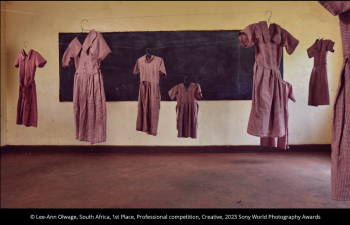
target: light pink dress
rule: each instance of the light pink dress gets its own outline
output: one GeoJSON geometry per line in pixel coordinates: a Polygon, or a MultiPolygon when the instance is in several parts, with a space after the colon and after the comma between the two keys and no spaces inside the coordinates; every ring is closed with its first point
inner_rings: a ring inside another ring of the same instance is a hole
{"type": "Polygon", "coordinates": [[[138,111],[136,125],[136,130],[145,132],[148,134],[156,136],[157,132],[159,118],[160,104],[161,98],[159,86],[159,80],[160,76],[166,77],[166,72],[164,62],[162,58],[152,55],[151,59],[147,59],[145,55],[137,60],[134,70],[133,74],[137,74],[140,73],[140,86],[138,100],[138,111]]]}
{"type": "Polygon", "coordinates": [[[168,93],[172,101],[176,96],[177,102],[176,109],[178,137],[186,137],[197,138],[198,120],[198,111],[199,107],[198,104],[197,99],[202,99],[202,94],[201,90],[200,85],[195,83],[191,83],[187,89],[182,82],[181,84],[174,86],[168,93]]]}
{"type": "Polygon", "coordinates": [[[341,69],[340,77],[333,110],[332,142],[331,144],[332,148],[332,152],[331,157],[332,161],[331,166],[331,174],[332,196],[334,200],[350,201],[350,1],[319,1],[319,3],[329,11],[333,16],[338,15],[339,19],[341,33],[343,53],[343,65],[341,69]]]}
{"type": "Polygon", "coordinates": [[[62,66],[67,69],[71,64],[74,59],[76,70],[74,81],[73,102],[76,139],[82,141],[87,141],[92,144],[106,141],[106,101],[104,89],[103,78],[100,69],[100,64],[111,51],[101,33],[95,30],[91,30],[82,45],[77,37],[70,43],[62,59],[62,66]]]}
{"type": "Polygon", "coordinates": [[[253,82],[253,87],[252,106],[249,119],[247,131],[249,134],[260,137],[282,137],[287,134],[285,132],[284,112],[282,79],[281,74],[279,69],[282,55],[283,47],[285,47],[288,54],[292,54],[299,43],[291,34],[276,24],[270,24],[269,29],[267,26],[267,21],[262,21],[264,22],[255,23],[248,26],[246,28],[239,32],[238,37],[243,48],[248,48],[254,45],[256,46],[253,82]]]}
{"type": "Polygon", "coordinates": [[[294,102],[296,102],[296,98],[291,84],[285,81],[282,81],[282,83],[283,91],[282,89],[283,97],[284,113],[286,133],[287,134],[282,137],[261,137],[260,142],[261,146],[267,146],[274,147],[285,150],[289,148],[288,141],[288,120],[289,116],[288,107],[288,99],[290,99],[294,102]]]}
{"type": "Polygon", "coordinates": [[[26,126],[30,126],[37,127],[38,115],[37,108],[37,104],[36,87],[34,78],[36,69],[37,67],[42,68],[47,62],[39,53],[33,50],[29,50],[28,54],[22,49],[18,54],[15,63],[15,67],[19,69],[19,95],[18,99],[17,108],[16,124],[22,124],[26,126]]]}

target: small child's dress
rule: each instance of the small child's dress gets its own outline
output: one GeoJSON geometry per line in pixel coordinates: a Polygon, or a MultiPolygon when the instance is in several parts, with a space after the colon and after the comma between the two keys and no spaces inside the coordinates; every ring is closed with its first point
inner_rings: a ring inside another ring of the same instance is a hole
{"type": "Polygon", "coordinates": [[[168,92],[170,97],[173,100],[176,96],[177,102],[176,110],[177,114],[177,123],[178,137],[186,137],[197,138],[198,118],[198,106],[197,99],[202,99],[202,95],[200,85],[195,83],[191,83],[187,89],[182,83],[175,86],[168,92]]]}
{"type": "Polygon", "coordinates": [[[312,106],[325,105],[330,105],[330,100],[328,83],[327,66],[327,51],[334,52],[333,45],[334,47],[334,42],[330,40],[322,40],[324,39],[319,40],[317,39],[316,41],[307,51],[309,58],[314,57],[314,66],[312,70],[309,85],[309,90],[308,105],[312,106]]]}

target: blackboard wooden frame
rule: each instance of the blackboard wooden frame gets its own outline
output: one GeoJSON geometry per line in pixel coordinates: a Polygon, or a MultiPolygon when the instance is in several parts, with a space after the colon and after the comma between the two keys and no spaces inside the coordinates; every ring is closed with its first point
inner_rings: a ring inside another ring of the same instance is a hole
{"type": "MultiPolygon", "coordinates": [[[[146,48],[152,48],[151,54],[163,58],[167,74],[167,78],[160,77],[161,101],[171,101],[168,92],[173,86],[183,82],[187,75],[186,82],[192,82],[200,84],[203,94],[203,100],[252,100],[253,68],[255,60],[255,46],[244,50],[241,46],[238,37],[238,30],[220,30],[218,31],[165,31],[143,32],[121,32],[101,33],[112,51],[101,63],[101,71],[103,76],[106,101],[138,101],[140,75],[133,75],[133,70],[137,59],[146,54],[146,48]]],[[[69,44],[79,33],[59,33],[59,71],[60,79],[59,102],[73,102],[73,90],[75,69],[74,62],[68,69],[62,68],[62,57],[69,44]]],[[[83,42],[88,34],[79,34],[79,39],[83,42]]],[[[283,78],[283,54],[280,69],[283,78]]]]}

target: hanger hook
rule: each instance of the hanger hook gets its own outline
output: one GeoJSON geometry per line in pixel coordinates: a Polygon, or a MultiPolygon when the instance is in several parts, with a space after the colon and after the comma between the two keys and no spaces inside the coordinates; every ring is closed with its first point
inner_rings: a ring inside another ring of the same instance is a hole
{"type": "Polygon", "coordinates": [[[30,43],[27,41],[24,42],[25,50],[27,48],[25,44],[25,42],[26,42],[30,43]]]}
{"type": "Polygon", "coordinates": [[[267,12],[270,12],[271,14],[268,20],[269,24],[270,23],[270,19],[272,16],[272,12],[271,11],[267,11],[265,14],[266,16],[267,12]]]}
{"type": "Polygon", "coordinates": [[[186,80],[187,76],[185,76],[184,81],[185,84],[186,82],[186,80]]]}
{"type": "Polygon", "coordinates": [[[320,31],[317,35],[319,38],[320,39],[319,33],[320,35],[321,33],[320,31]]]}
{"type": "Polygon", "coordinates": [[[84,31],[82,26],[82,22],[86,20],[88,23],[88,21],[89,20],[85,19],[81,21],[81,25],[82,33],[84,31]]]}
{"type": "Polygon", "coordinates": [[[152,51],[150,50],[152,49],[148,48],[146,50],[146,52],[149,56],[150,54],[147,50],[148,50],[152,51]]]}

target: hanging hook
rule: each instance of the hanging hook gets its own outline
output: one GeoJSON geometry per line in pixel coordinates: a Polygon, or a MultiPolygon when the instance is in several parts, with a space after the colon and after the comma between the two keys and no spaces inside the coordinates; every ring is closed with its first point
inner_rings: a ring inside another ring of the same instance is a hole
{"type": "Polygon", "coordinates": [[[81,25],[82,33],[84,31],[82,26],[82,22],[86,20],[88,23],[88,21],[89,20],[85,19],[81,21],[81,25]]]}
{"type": "Polygon", "coordinates": [[[152,51],[150,50],[152,49],[148,48],[146,50],[147,55],[151,55],[150,54],[147,50],[148,50],[152,51]]]}
{"type": "Polygon", "coordinates": [[[186,80],[187,76],[185,76],[184,81],[185,84],[186,82],[186,80]]]}
{"type": "Polygon", "coordinates": [[[321,32],[320,32],[316,35],[319,37],[319,41],[320,39],[319,34],[321,34],[321,32]]]}
{"type": "Polygon", "coordinates": [[[270,19],[272,16],[272,12],[271,11],[267,11],[265,14],[266,16],[267,12],[270,12],[271,14],[268,20],[268,23],[270,23],[270,19]]]}
{"type": "Polygon", "coordinates": [[[26,42],[30,43],[27,41],[24,42],[25,49],[27,49],[26,44],[25,46],[25,42],[26,42]]]}

